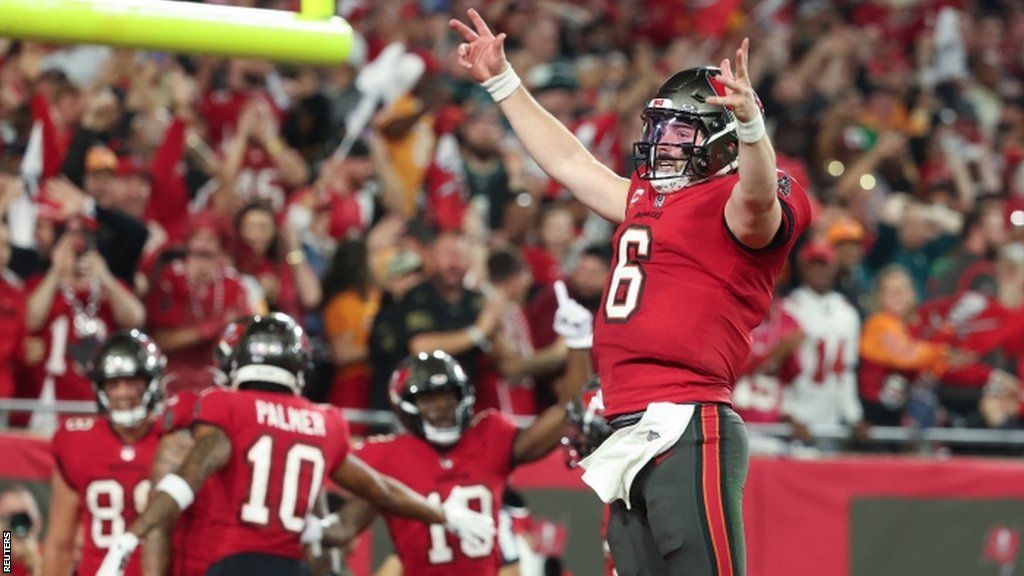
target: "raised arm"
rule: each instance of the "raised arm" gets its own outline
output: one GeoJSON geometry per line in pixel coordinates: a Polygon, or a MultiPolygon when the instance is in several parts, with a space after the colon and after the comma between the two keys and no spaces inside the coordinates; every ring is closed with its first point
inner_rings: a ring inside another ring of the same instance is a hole
{"type": "Polygon", "coordinates": [[[725,220],[729,229],[740,242],[752,249],[764,248],[772,242],[782,222],[782,208],[776,193],[777,187],[776,159],[773,147],[765,132],[763,119],[749,79],[748,66],[749,39],[744,39],[736,53],[737,70],[734,77],[728,59],[721,61],[721,74],[717,79],[726,87],[726,96],[708,97],[706,103],[722,105],[730,109],[736,117],[740,143],[738,157],[739,181],[734,188],[725,208],[725,220]]]}
{"type": "Polygon", "coordinates": [[[476,30],[455,19],[450,21],[450,26],[462,36],[465,41],[458,47],[458,62],[463,67],[492,94],[517,135],[533,158],[547,174],[571,191],[575,197],[601,216],[613,222],[620,222],[624,219],[629,180],[619,176],[598,161],[567,128],[539,105],[527,91],[511,68],[504,54],[504,32],[495,36],[478,13],[470,8],[468,15],[476,30]]]}

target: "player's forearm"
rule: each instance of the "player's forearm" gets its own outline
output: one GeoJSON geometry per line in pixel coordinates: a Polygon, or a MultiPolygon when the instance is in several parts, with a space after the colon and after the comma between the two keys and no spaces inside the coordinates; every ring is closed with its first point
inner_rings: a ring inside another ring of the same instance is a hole
{"type": "Polygon", "coordinates": [[[26,305],[26,326],[29,332],[35,332],[43,326],[52,306],[59,282],[56,271],[51,269],[45,276],[43,280],[28,298],[26,305]]]}
{"type": "Polygon", "coordinates": [[[477,344],[472,337],[469,329],[463,329],[449,332],[442,332],[422,333],[412,338],[409,343],[410,353],[415,354],[423,352],[432,352],[436,350],[441,350],[453,356],[461,354],[474,348],[477,344]]]}
{"type": "Polygon", "coordinates": [[[42,569],[39,576],[67,576],[72,573],[73,565],[73,556],[72,549],[73,543],[70,543],[66,546],[59,546],[51,544],[49,538],[43,548],[42,569]]]}
{"type": "Polygon", "coordinates": [[[432,524],[441,524],[445,522],[445,516],[440,506],[432,503],[402,483],[390,477],[382,477],[381,490],[374,497],[373,504],[381,511],[408,517],[432,524]]]}
{"type": "Polygon", "coordinates": [[[739,143],[739,153],[738,168],[740,187],[734,194],[744,208],[754,214],[768,212],[776,200],[777,176],[776,172],[777,168],[775,155],[773,147],[768,137],[764,136],[755,143],[739,143]]]}
{"type": "Polygon", "coordinates": [[[120,328],[135,328],[142,327],[145,321],[145,307],[139,299],[116,280],[112,276],[105,286],[108,292],[108,296],[115,323],[120,328]]]}
{"type": "Polygon", "coordinates": [[[600,163],[565,126],[536,102],[526,89],[521,87],[499,103],[501,110],[530,155],[547,174],[567,188],[582,202],[603,217],[616,222],[621,221],[624,215],[628,181],[620,178],[608,168],[600,163]]]}
{"type": "Polygon", "coordinates": [[[324,531],[324,543],[333,546],[341,546],[345,545],[356,536],[370,526],[377,516],[377,510],[368,502],[360,498],[352,498],[338,511],[339,523],[324,531]]]}
{"type": "Polygon", "coordinates": [[[513,447],[513,458],[515,463],[519,464],[534,461],[547,455],[559,445],[565,426],[566,409],[561,405],[556,405],[544,411],[528,429],[521,431],[517,437],[513,447]]]}
{"type": "Polygon", "coordinates": [[[164,576],[169,573],[170,563],[170,540],[168,526],[159,526],[151,531],[142,546],[142,576],[164,576]]]}
{"type": "Polygon", "coordinates": [[[152,493],[145,509],[142,514],[133,521],[128,531],[141,539],[147,539],[156,528],[166,524],[170,524],[180,511],[176,502],[170,495],[160,490],[152,493]]]}

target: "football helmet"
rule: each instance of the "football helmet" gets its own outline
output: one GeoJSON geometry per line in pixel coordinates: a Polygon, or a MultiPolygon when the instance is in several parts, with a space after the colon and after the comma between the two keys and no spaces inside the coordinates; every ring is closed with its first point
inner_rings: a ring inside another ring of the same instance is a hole
{"type": "Polygon", "coordinates": [[[468,427],[472,419],[475,399],[473,388],[460,364],[448,354],[439,350],[432,353],[422,352],[401,362],[392,375],[389,386],[389,392],[392,408],[405,428],[433,445],[445,447],[453,445],[458,442],[464,429],[468,427]],[[449,427],[436,427],[426,421],[416,404],[416,397],[428,392],[449,391],[454,393],[457,399],[454,417],[456,425],[449,427]]]}
{"type": "Polygon", "coordinates": [[[599,379],[595,376],[587,383],[567,406],[566,427],[561,443],[567,466],[574,469],[581,460],[591,454],[613,431],[604,416],[604,408],[599,379]]]}
{"type": "Polygon", "coordinates": [[[735,118],[730,110],[723,106],[706,103],[706,97],[725,96],[725,87],[715,79],[722,73],[718,67],[705,66],[677,72],[664,83],[642,113],[642,139],[634,144],[634,162],[640,167],[639,176],[651,182],[659,192],[669,192],[737,169],[738,141],[735,118]]]}
{"type": "Polygon", "coordinates": [[[151,338],[137,329],[118,331],[110,336],[96,352],[89,366],[88,371],[100,411],[113,423],[122,426],[131,427],[139,424],[156,411],[159,404],[163,398],[163,376],[166,365],[166,358],[151,338]],[[140,404],[132,409],[122,410],[114,410],[104,388],[105,382],[122,378],[143,378],[147,384],[140,404]]]}
{"type": "Polygon", "coordinates": [[[215,375],[215,382],[221,386],[228,386],[230,382],[229,375],[231,371],[231,354],[238,343],[247,325],[251,322],[251,317],[244,317],[232,321],[225,328],[213,351],[213,371],[215,375]]]}
{"type": "Polygon", "coordinates": [[[311,346],[302,328],[288,315],[281,313],[272,313],[264,316],[254,316],[244,328],[230,356],[230,379],[232,388],[249,387],[256,384],[280,386],[299,396],[305,383],[304,378],[312,359],[311,346]]]}

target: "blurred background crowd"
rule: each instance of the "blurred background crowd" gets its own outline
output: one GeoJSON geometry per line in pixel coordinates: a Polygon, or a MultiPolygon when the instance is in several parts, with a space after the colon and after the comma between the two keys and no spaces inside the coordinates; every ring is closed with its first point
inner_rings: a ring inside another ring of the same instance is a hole
{"type": "MultiPolygon", "coordinates": [[[[170,359],[169,391],[214,384],[209,358],[226,323],[240,315],[274,309],[302,319],[317,350],[316,370],[306,387],[309,397],[348,408],[387,409],[387,384],[392,368],[409,353],[443,348],[461,360],[476,385],[478,407],[531,416],[556,399],[567,350],[552,330],[555,279],[565,279],[572,296],[597,314],[610,265],[611,225],[585,209],[532,163],[487,94],[457,66],[448,21],[473,7],[507,37],[508,58],[540,103],[575,133],[599,159],[628,176],[641,111],[663,80],[680,69],[719,62],[750,36],[751,70],[781,167],[813,196],[816,218],[779,282],[776,308],[756,333],[746,375],[737,375],[736,405],[750,422],[791,422],[796,438],[810,443],[813,424],[846,423],[864,440],[871,426],[1022,428],[1020,378],[1024,365],[1024,5],[1016,0],[723,0],[712,2],[651,0],[340,0],[337,11],[357,30],[357,44],[344,65],[319,67],[0,40],[0,286],[0,399],[92,400],[86,361],[107,333],[136,326],[152,334],[170,359]]],[[[52,431],[52,415],[10,415],[11,426],[52,431]]],[[[297,0],[234,0],[220,3],[295,10],[297,0]]]]}

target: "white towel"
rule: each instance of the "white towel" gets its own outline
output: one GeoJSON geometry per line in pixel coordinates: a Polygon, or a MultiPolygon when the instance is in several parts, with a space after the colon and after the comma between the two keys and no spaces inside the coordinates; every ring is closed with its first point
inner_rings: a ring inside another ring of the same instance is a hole
{"type": "Polygon", "coordinates": [[[629,509],[631,505],[629,495],[633,480],[647,463],[673,446],[683,434],[693,415],[695,406],[691,404],[651,403],[637,424],[617,430],[599,446],[597,450],[579,463],[586,471],[582,478],[598,495],[604,503],[609,503],[621,498],[629,509]]]}

